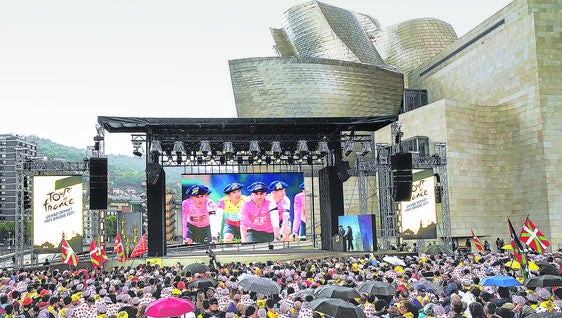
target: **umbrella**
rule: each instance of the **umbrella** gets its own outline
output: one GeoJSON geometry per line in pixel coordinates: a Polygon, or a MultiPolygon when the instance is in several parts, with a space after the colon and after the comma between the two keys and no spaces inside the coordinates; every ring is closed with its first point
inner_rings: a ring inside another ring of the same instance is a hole
{"type": "Polygon", "coordinates": [[[549,274],[545,275],[542,275],[530,278],[529,277],[526,281],[525,279],[524,285],[528,287],[545,287],[558,286],[562,286],[562,276],[548,275],[549,274]]]}
{"type": "Polygon", "coordinates": [[[508,244],[504,245],[500,248],[503,250],[513,250],[513,249],[512,245],[508,244]]]}
{"type": "Polygon", "coordinates": [[[489,286],[508,287],[517,286],[522,285],[515,278],[511,276],[497,275],[496,276],[492,276],[486,277],[481,281],[481,285],[484,286],[489,286]]]}
{"type": "Polygon", "coordinates": [[[557,269],[555,265],[547,262],[536,262],[536,263],[539,268],[540,274],[543,275],[549,274],[552,275],[558,275],[560,274],[558,269],[557,269]]]}
{"type": "Polygon", "coordinates": [[[364,293],[372,295],[385,296],[392,296],[396,293],[396,288],[392,285],[390,283],[379,281],[372,281],[364,283],[360,286],[359,286],[358,290],[364,293]]]}
{"type": "Polygon", "coordinates": [[[196,288],[201,290],[205,290],[209,288],[209,287],[213,287],[217,286],[217,282],[215,279],[209,278],[197,278],[189,283],[188,286],[196,288]]]}
{"type": "Polygon", "coordinates": [[[313,295],[314,293],[314,289],[312,288],[304,288],[306,289],[302,289],[296,292],[296,295],[301,296],[303,298],[307,295],[313,295]]]}
{"type": "Polygon", "coordinates": [[[386,256],[383,258],[383,262],[384,261],[391,264],[397,266],[395,265],[406,266],[405,262],[403,260],[396,256],[386,256]]]}
{"type": "Polygon", "coordinates": [[[267,295],[279,294],[281,289],[279,285],[273,280],[253,275],[247,275],[242,278],[238,281],[238,286],[250,291],[267,295]]]}
{"type": "MultiPolygon", "coordinates": [[[[515,260],[511,260],[504,264],[507,267],[514,269],[519,269],[521,268],[521,264],[517,261],[515,260]]],[[[534,271],[539,270],[539,267],[534,262],[530,261],[528,263],[529,269],[534,271]]]]}
{"type": "Polygon", "coordinates": [[[453,251],[448,247],[444,245],[439,244],[435,244],[427,247],[424,253],[428,255],[435,255],[442,254],[450,256],[454,255],[453,251]]]}
{"type": "Polygon", "coordinates": [[[356,298],[360,298],[361,296],[359,292],[353,288],[337,285],[322,285],[314,290],[314,297],[339,298],[345,300],[353,300],[356,298]]]}
{"type": "Polygon", "coordinates": [[[529,318],[559,318],[562,316],[561,313],[557,312],[541,312],[539,313],[534,313],[525,317],[529,318]]]}
{"type": "Polygon", "coordinates": [[[210,270],[208,266],[202,263],[191,263],[184,267],[184,272],[189,272],[193,274],[198,273],[205,273],[210,270]]]}
{"type": "Polygon", "coordinates": [[[317,311],[329,316],[337,318],[348,318],[352,317],[361,318],[366,318],[365,314],[359,307],[348,302],[342,299],[336,298],[317,298],[308,303],[308,307],[315,311],[317,311]]]}
{"type": "Polygon", "coordinates": [[[409,286],[415,289],[417,289],[418,286],[422,285],[425,287],[426,291],[434,293],[436,295],[441,295],[443,292],[443,287],[438,284],[439,283],[434,283],[425,279],[418,279],[420,280],[413,281],[409,283],[409,286]]]}
{"type": "Polygon", "coordinates": [[[161,298],[157,300],[153,301],[147,305],[145,313],[146,316],[158,318],[161,317],[169,317],[180,316],[186,313],[191,312],[195,309],[195,306],[191,300],[173,297],[167,298],[161,298]]]}

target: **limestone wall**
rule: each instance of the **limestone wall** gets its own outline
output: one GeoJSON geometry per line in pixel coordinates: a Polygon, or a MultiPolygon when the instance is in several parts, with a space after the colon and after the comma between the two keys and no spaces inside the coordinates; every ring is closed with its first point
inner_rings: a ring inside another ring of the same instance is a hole
{"type": "Polygon", "coordinates": [[[529,215],[534,222],[555,245],[562,242],[562,231],[559,226],[562,200],[562,145],[559,137],[562,133],[560,85],[561,71],[560,60],[562,17],[559,5],[551,1],[516,0],[463,37],[455,44],[408,74],[411,88],[428,89],[431,105],[400,116],[406,130],[404,138],[428,133],[428,122],[439,126],[439,135],[428,135],[432,141],[446,141],[448,149],[451,217],[453,236],[466,235],[472,227],[479,236],[508,236],[507,218],[517,227],[529,215]],[[443,112],[434,112],[441,104],[446,106],[443,112]]]}

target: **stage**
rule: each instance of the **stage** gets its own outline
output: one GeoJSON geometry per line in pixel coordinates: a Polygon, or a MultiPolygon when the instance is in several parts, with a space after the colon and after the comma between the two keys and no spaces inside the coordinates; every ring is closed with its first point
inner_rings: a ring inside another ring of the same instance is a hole
{"type": "Polygon", "coordinates": [[[217,262],[224,264],[233,262],[250,263],[254,262],[281,261],[289,261],[299,259],[320,259],[330,257],[364,257],[372,253],[377,256],[392,255],[403,256],[403,257],[417,255],[413,253],[394,250],[362,251],[334,251],[324,250],[313,246],[313,241],[294,241],[290,242],[279,242],[252,244],[236,244],[198,245],[186,246],[188,245],[174,246],[170,247],[166,256],[160,257],[154,257],[146,256],[142,258],[136,258],[123,263],[119,263],[114,259],[110,259],[104,265],[104,267],[120,266],[134,266],[146,262],[157,263],[162,266],[175,266],[178,262],[184,266],[191,263],[202,263],[209,264],[211,258],[209,254],[210,249],[214,253],[217,262]]]}

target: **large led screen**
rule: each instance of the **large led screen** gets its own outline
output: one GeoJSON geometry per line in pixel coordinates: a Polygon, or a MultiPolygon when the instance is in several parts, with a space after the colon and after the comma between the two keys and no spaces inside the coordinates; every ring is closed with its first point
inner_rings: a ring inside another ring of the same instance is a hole
{"type": "Polygon", "coordinates": [[[405,239],[437,239],[437,222],[436,211],[435,188],[435,179],[432,170],[424,170],[413,174],[412,192],[411,201],[400,201],[400,208],[402,237],[405,239]]]}
{"type": "Polygon", "coordinates": [[[32,203],[33,223],[33,242],[35,253],[61,253],[61,241],[64,237],[75,251],[82,251],[83,223],[83,189],[81,176],[33,176],[33,199],[32,203]]]}
{"type": "Polygon", "coordinates": [[[306,217],[305,212],[295,214],[294,202],[296,197],[298,203],[305,192],[300,188],[304,181],[303,173],[254,173],[250,174],[220,174],[198,175],[182,175],[182,226],[181,233],[184,244],[231,243],[256,243],[276,241],[287,241],[296,239],[304,233],[306,228],[306,217]],[[253,194],[248,191],[249,186],[256,182],[263,182],[266,192],[253,194]],[[225,194],[224,190],[230,185],[242,189],[225,194]],[[278,190],[270,191],[268,186],[279,183],[283,184],[278,190]],[[190,195],[186,194],[189,189],[190,195]]]}
{"type": "Polygon", "coordinates": [[[367,214],[365,215],[338,216],[338,224],[344,232],[343,244],[345,244],[345,250],[350,251],[374,251],[376,242],[374,232],[375,234],[375,219],[374,215],[367,214]]]}

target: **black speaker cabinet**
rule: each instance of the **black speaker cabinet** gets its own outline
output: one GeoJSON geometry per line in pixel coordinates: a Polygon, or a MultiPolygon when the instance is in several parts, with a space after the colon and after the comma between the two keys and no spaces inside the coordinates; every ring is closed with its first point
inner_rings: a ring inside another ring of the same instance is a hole
{"type": "Polygon", "coordinates": [[[107,183],[108,173],[107,162],[107,158],[90,158],[89,170],[90,176],[90,209],[96,210],[107,209],[107,196],[108,192],[107,183]]]}
{"type": "Polygon", "coordinates": [[[391,168],[393,171],[396,170],[412,170],[412,153],[397,153],[393,155],[391,155],[391,168]]]}
{"type": "Polygon", "coordinates": [[[393,176],[392,190],[392,194],[394,201],[410,201],[412,193],[412,170],[398,170],[392,172],[393,176]]]}

